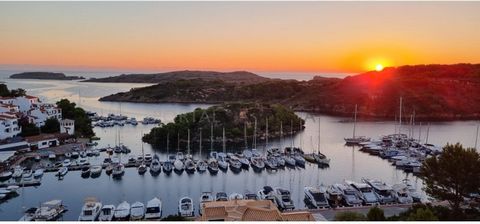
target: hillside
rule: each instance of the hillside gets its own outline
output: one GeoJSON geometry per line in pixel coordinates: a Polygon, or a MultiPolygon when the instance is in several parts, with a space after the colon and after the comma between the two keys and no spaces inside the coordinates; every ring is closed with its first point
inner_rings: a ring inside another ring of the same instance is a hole
{"type": "Polygon", "coordinates": [[[87,82],[107,82],[130,83],[164,83],[179,80],[201,79],[211,81],[219,81],[248,84],[253,83],[262,82],[270,79],[263,77],[257,75],[253,73],[243,71],[227,72],[203,71],[187,71],[177,71],[161,73],[151,74],[123,74],[119,76],[113,76],[105,78],[92,78],[84,81],[87,82]]]}
{"type": "Polygon", "coordinates": [[[115,94],[99,99],[105,101],[120,101],[158,103],[167,102],[195,102],[210,103],[233,102],[249,102],[278,103],[292,108],[297,111],[303,111],[318,112],[341,116],[352,116],[355,104],[359,105],[359,116],[365,118],[394,119],[398,114],[400,97],[403,97],[403,109],[404,117],[409,117],[415,110],[416,120],[447,120],[480,119],[480,64],[457,64],[455,65],[426,65],[404,66],[393,68],[387,68],[380,72],[373,71],[347,77],[343,79],[327,78],[316,78],[309,81],[273,80],[245,85],[240,85],[218,81],[192,80],[180,80],[131,90],[128,92],[115,94]]]}
{"type": "Polygon", "coordinates": [[[78,76],[67,76],[63,73],[47,72],[22,72],[24,73],[19,73],[11,75],[10,78],[13,79],[33,79],[52,80],[74,80],[85,79],[84,77],[78,76]]]}

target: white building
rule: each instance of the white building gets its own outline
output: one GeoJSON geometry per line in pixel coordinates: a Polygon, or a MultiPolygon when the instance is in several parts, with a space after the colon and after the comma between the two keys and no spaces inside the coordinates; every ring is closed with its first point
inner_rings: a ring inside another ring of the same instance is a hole
{"type": "Polygon", "coordinates": [[[29,144],[32,150],[33,149],[42,149],[46,148],[59,146],[60,144],[58,137],[54,134],[41,134],[39,135],[27,137],[25,138],[26,140],[29,144]]]}
{"type": "Polygon", "coordinates": [[[54,118],[60,121],[62,118],[62,113],[61,109],[57,107],[52,104],[43,104],[41,105],[36,105],[31,109],[28,111],[28,115],[30,123],[34,123],[37,127],[40,127],[44,125],[46,120],[50,118],[54,118]]]}
{"type": "Polygon", "coordinates": [[[15,114],[11,113],[1,113],[0,116],[0,140],[3,140],[8,138],[12,138],[18,136],[21,132],[21,128],[18,123],[18,118],[15,114]]]}
{"type": "Polygon", "coordinates": [[[75,132],[74,131],[75,126],[74,125],[75,121],[70,119],[65,119],[60,121],[60,133],[66,133],[70,135],[74,135],[75,132]]]}

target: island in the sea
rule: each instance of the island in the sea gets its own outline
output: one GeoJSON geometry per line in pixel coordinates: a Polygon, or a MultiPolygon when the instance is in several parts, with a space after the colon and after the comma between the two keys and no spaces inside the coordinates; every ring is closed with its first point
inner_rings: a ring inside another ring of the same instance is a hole
{"type": "Polygon", "coordinates": [[[160,73],[150,74],[123,74],[118,76],[114,76],[103,78],[93,78],[83,81],[86,82],[96,82],[119,83],[166,83],[179,80],[183,80],[200,79],[208,81],[220,81],[232,83],[238,83],[249,84],[261,82],[268,80],[270,78],[263,77],[250,72],[242,71],[227,72],[205,71],[195,71],[185,70],[183,71],[176,71],[160,73]]]}
{"type": "Polygon", "coordinates": [[[206,109],[202,109],[198,108],[191,112],[182,114],[176,116],[173,122],[162,124],[158,127],[152,128],[148,134],[144,135],[143,141],[160,146],[166,146],[168,137],[168,143],[172,148],[176,148],[178,143],[183,145],[179,148],[185,149],[188,141],[188,136],[190,136],[190,143],[199,142],[201,138],[203,142],[209,144],[212,138],[214,144],[221,144],[223,141],[223,131],[225,131],[225,142],[241,144],[247,141],[251,144],[255,139],[265,141],[267,137],[270,139],[278,138],[282,136],[292,135],[303,129],[305,121],[294,113],[294,111],[281,105],[275,104],[249,103],[228,103],[212,106],[206,109]]]}
{"type": "Polygon", "coordinates": [[[173,102],[192,103],[255,102],[279,104],[286,106],[296,111],[316,112],[340,116],[352,116],[356,105],[358,105],[358,114],[359,118],[378,119],[396,119],[399,115],[399,102],[401,97],[403,102],[402,113],[406,122],[411,116],[415,116],[415,120],[455,120],[480,119],[480,68],[480,64],[455,64],[453,65],[421,65],[392,67],[386,68],[382,71],[372,71],[343,78],[330,78],[316,77],[312,80],[306,81],[267,79],[260,82],[248,83],[228,82],[220,80],[207,80],[200,78],[186,80],[184,79],[170,81],[146,87],[132,89],[127,92],[123,92],[100,98],[101,101],[137,102],[148,103],[169,103],[173,102]]]}
{"type": "Polygon", "coordinates": [[[68,76],[63,73],[49,72],[22,72],[24,73],[19,73],[11,75],[10,78],[13,79],[33,79],[52,80],[78,80],[85,79],[84,77],[80,76],[68,76]]]}

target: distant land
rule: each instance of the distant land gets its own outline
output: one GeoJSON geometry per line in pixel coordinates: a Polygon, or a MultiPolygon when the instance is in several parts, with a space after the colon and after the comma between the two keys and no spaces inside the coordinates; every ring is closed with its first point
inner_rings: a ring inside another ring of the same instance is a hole
{"type": "Polygon", "coordinates": [[[166,83],[182,79],[187,80],[192,79],[215,80],[227,82],[238,83],[250,84],[265,81],[270,79],[249,72],[243,71],[226,72],[204,71],[192,71],[187,70],[183,71],[175,71],[162,73],[146,74],[123,74],[118,76],[114,76],[103,78],[93,78],[83,81],[86,82],[96,82],[119,83],[166,83]]]}
{"type": "Polygon", "coordinates": [[[169,103],[173,102],[192,103],[255,102],[282,104],[296,111],[304,111],[352,117],[355,106],[358,103],[358,117],[366,119],[397,119],[399,112],[399,98],[403,98],[403,117],[407,122],[415,112],[415,120],[457,120],[480,119],[480,64],[434,65],[417,65],[386,68],[380,72],[372,71],[343,78],[331,78],[317,77],[308,81],[267,79],[260,82],[239,83],[216,80],[194,79],[169,81],[146,87],[132,89],[129,91],[102,97],[100,101],[111,101],[153,103],[169,103]]]}
{"type": "Polygon", "coordinates": [[[24,73],[19,73],[11,75],[10,78],[13,79],[34,79],[53,80],[74,80],[85,79],[84,77],[80,76],[67,76],[63,73],[47,72],[22,72],[24,73]]]}

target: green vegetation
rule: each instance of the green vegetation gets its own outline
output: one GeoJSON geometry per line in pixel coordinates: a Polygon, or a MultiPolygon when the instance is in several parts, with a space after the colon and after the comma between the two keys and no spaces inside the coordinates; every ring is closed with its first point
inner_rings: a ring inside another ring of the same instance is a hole
{"type": "Polygon", "coordinates": [[[458,143],[454,145],[448,144],[444,147],[443,153],[437,156],[429,158],[425,160],[421,169],[421,176],[425,183],[427,193],[433,197],[442,200],[447,200],[454,211],[460,214],[461,210],[460,206],[464,199],[465,198],[470,198],[472,194],[476,194],[480,193],[480,155],[474,148],[465,148],[460,144],[458,143]]]}
{"type": "Polygon", "coordinates": [[[25,124],[21,124],[22,130],[20,135],[23,137],[33,136],[36,135],[40,134],[40,130],[35,124],[31,123],[27,123],[25,124]]]}
{"type": "Polygon", "coordinates": [[[60,131],[60,125],[59,121],[55,118],[50,118],[45,121],[45,125],[40,128],[42,133],[56,133],[60,131]]]}
{"type": "Polygon", "coordinates": [[[371,208],[367,214],[367,217],[368,221],[385,221],[386,219],[384,213],[384,211],[376,206],[372,208],[371,208]]]}
{"type": "Polygon", "coordinates": [[[344,212],[340,212],[335,215],[335,221],[367,221],[366,217],[362,214],[357,212],[346,211],[344,212]]]}
{"type": "Polygon", "coordinates": [[[222,128],[225,128],[226,139],[230,142],[240,143],[244,141],[244,128],[246,125],[246,133],[248,138],[252,139],[255,127],[255,119],[257,122],[257,143],[261,137],[265,137],[266,121],[268,119],[269,138],[280,137],[280,126],[282,125],[284,135],[290,134],[290,123],[294,133],[303,128],[304,120],[299,117],[291,110],[280,105],[275,105],[252,103],[232,103],[214,106],[205,109],[196,108],[193,112],[177,115],[172,123],[163,124],[158,127],[154,128],[147,134],[143,138],[144,141],[156,145],[166,145],[167,134],[171,145],[177,145],[177,136],[180,136],[180,141],[187,141],[188,130],[190,130],[190,138],[192,142],[197,142],[200,138],[200,130],[202,130],[202,141],[206,142],[210,140],[210,132],[213,124],[214,141],[222,142],[222,128]]]}
{"type": "Polygon", "coordinates": [[[62,109],[62,115],[63,119],[71,119],[75,121],[75,135],[79,137],[85,137],[89,138],[94,136],[95,134],[91,125],[91,121],[88,117],[86,113],[82,108],[78,107],[77,108],[75,103],[71,102],[67,99],[62,99],[56,103],[58,107],[62,109]]]}
{"type": "Polygon", "coordinates": [[[9,90],[6,84],[0,84],[0,96],[5,97],[13,97],[24,96],[26,95],[26,91],[24,89],[18,88],[20,89],[15,89],[9,90]]]}

